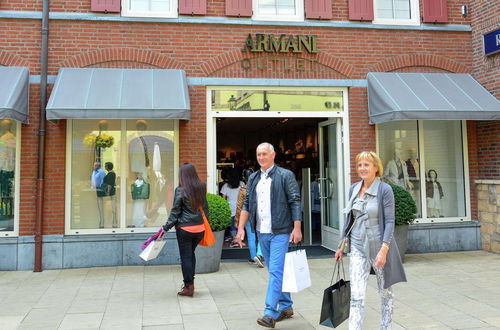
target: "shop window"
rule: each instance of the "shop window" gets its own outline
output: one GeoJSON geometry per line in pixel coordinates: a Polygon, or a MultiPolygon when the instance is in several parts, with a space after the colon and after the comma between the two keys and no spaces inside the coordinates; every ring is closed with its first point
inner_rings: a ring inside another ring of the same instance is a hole
{"type": "Polygon", "coordinates": [[[374,0],[374,19],[373,23],[378,24],[416,25],[420,24],[419,4],[419,0],[374,0]]]}
{"type": "Polygon", "coordinates": [[[343,92],[339,91],[305,91],[281,90],[212,90],[212,111],[268,111],[272,112],[293,111],[344,111],[343,92]]]}
{"type": "Polygon", "coordinates": [[[178,16],[178,2],[175,0],[122,0],[122,16],[141,17],[155,17],[174,18],[178,16]]]}
{"type": "Polygon", "coordinates": [[[0,120],[0,236],[8,236],[16,233],[17,229],[17,214],[18,198],[19,194],[18,190],[19,166],[18,162],[19,156],[19,151],[17,147],[19,144],[19,139],[18,132],[20,132],[20,124],[12,120],[6,119],[0,120]]]}
{"type": "Polygon", "coordinates": [[[162,225],[167,219],[174,189],[177,157],[175,146],[176,132],[175,128],[176,122],[169,120],[72,120],[71,125],[71,162],[69,188],[71,192],[70,201],[69,228],[72,232],[81,233],[98,230],[106,232],[110,229],[116,232],[126,232],[149,231],[162,225]]]}
{"type": "Polygon", "coordinates": [[[304,21],[304,0],[253,0],[253,14],[252,19],[257,20],[284,21],[304,21]]]}
{"type": "Polygon", "coordinates": [[[417,213],[418,222],[435,222],[441,220],[463,220],[466,216],[465,169],[462,130],[462,123],[458,121],[395,121],[377,125],[378,151],[384,164],[384,181],[401,186],[411,194],[417,205],[417,213]]]}

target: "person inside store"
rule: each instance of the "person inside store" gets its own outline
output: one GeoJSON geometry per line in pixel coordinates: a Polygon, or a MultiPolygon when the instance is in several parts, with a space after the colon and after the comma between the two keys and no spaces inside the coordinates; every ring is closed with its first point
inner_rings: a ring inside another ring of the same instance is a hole
{"type": "MultiPolygon", "coordinates": [[[[397,283],[406,281],[406,277],[396,243],[394,239],[395,213],[394,195],[391,187],[379,179],[383,176],[383,168],[381,160],[375,152],[365,151],[358,154],[355,159],[357,171],[361,180],[350,187],[348,203],[344,211],[346,215],[345,226],[342,232],[342,239],[346,236],[350,238],[350,264],[349,268],[351,291],[349,326],[350,330],[362,329],[365,313],[365,300],[368,278],[372,268],[377,278],[378,290],[381,300],[381,329],[390,329],[392,322],[394,297],[392,286],[397,283]]],[[[339,247],[335,254],[335,259],[340,262],[343,258],[343,250],[339,247]]]]}
{"type": "Polygon", "coordinates": [[[221,193],[222,197],[226,199],[230,205],[232,221],[230,227],[230,232],[232,240],[229,247],[235,247],[239,246],[236,240],[237,227],[236,227],[235,223],[236,205],[237,207],[238,196],[240,189],[244,184],[240,179],[240,177],[236,168],[229,168],[227,172],[227,177],[228,181],[222,186],[221,193]]]}
{"type": "Polygon", "coordinates": [[[204,238],[204,226],[203,213],[208,219],[208,205],[206,197],[206,184],[201,181],[194,166],[190,163],[185,163],[180,167],[179,178],[179,186],[175,189],[173,205],[167,221],[163,227],[163,231],[166,232],[175,226],[177,239],[181,261],[181,266],[183,277],[183,286],[177,295],[193,297],[195,289],[194,285],[194,281],[196,265],[195,250],[199,243],[204,238]]]}
{"type": "MultiPolygon", "coordinates": [[[[257,240],[255,232],[252,232],[250,222],[245,223],[245,232],[247,239],[250,257],[248,261],[249,264],[255,265],[260,268],[264,268],[264,260],[261,249],[260,244],[257,240]]],[[[247,193],[247,185],[250,175],[254,172],[251,168],[243,170],[243,180],[244,184],[239,190],[236,208],[235,221],[235,226],[238,227],[242,207],[244,199],[247,193]]]]}
{"type": "Polygon", "coordinates": [[[264,313],[262,317],[257,319],[257,324],[274,329],[276,322],[292,317],[293,311],[290,293],[282,292],[283,274],[285,255],[288,250],[289,242],[297,243],[302,240],[301,224],[302,220],[301,215],[299,187],[293,173],[286,169],[279,167],[274,163],[275,155],[274,147],[268,142],[257,145],[256,154],[260,169],[249,177],[247,188],[247,194],[244,199],[238,226],[237,238],[241,248],[244,244],[246,222],[250,221],[251,231],[256,232],[258,237],[269,274],[264,313]]]}
{"type": "Polygon", "coordinates": [[[101,162],[94,162],[94,168],[91,175],[91,187],[96,190],[97,201],[97,205],[99,216],[99,228],[104,228],[104,203],[103,198],[105,195],[105,193],[101,187],[103,183],[104,179],[106,175],[105,171],[101,167],[101,162]]]}
{"type": "Polygon", "coordinates": [[[116,205],[117,207],[116,200],[116,174],[113,170],[114,166],[112,162],[105,162],[105,169],[107,172],[103,180],[103,184],[101,186],[105,196],[110,197],[111,201],[112,223],[112,228],[117,228],[118,226],[116,210],[116,205]]]}

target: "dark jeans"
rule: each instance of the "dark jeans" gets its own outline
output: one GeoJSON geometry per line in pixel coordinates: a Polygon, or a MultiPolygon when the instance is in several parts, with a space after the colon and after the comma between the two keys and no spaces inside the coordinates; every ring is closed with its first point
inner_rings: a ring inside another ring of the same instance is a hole
{"type": "Polygon", "coordinates": [[[195,250],[197,246],[204,236],[204,232],[198,233],[191,233],[179,228],[176,230],[176,234],[179,248],[179,252],[181,260],[181,265],[184,281],[184,285],[186,286],[194,284],[195,266],[196,265],[195,250]]]}

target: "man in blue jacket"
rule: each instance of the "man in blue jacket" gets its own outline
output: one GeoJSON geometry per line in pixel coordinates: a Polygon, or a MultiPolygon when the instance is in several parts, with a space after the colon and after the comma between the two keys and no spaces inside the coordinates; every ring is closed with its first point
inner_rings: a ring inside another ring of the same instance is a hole
{"type": "Polygon", "coordinates": [[[274,147],[268,143],[262,143],[256,148],[257,160],[260,166],[260,171],[257,171],[250,176],[247,187],[247,194],[244,200],[240,217],[237,236],[241,248],[245,234],[244,230],[246,222],[250,221],[252,231],[257,233],[269,274],[268,286],[263,317],[256,320],[258,324],[265,327],[274,328],[275,323],[293,315],[292,301],[289,293],[282,292],[282,286],[285,255],[288,250],[289,242],[297,243],[302,240],[301,223],[300,194],[298,184],[293,173],[286,169],[276,166],[274,162],[275,154],[274,147]]]}

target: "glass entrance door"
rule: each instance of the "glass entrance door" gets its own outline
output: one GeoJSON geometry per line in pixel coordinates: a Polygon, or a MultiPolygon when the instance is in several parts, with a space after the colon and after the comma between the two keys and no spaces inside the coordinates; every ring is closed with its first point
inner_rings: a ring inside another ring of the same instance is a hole
{"type": "Polygon", "coordinates": [[[321,215],[322,231],[321,235],[322,245],[334,251],[338,245],[340,229],[342,228],[343,221],[342,216],[344,187],[343,170],[342,120],[338,118],[319,123],[320,171],[319,183],[320,187],[321,215]]]}

